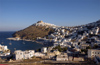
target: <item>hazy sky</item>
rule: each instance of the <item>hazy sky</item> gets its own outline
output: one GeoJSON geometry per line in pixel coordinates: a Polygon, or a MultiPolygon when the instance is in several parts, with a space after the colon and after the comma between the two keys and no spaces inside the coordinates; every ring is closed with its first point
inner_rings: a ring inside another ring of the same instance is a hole
{"type": "Polygon", "coordinates": [[[50,23],[61,26],[71,26],[85,24],[92,22],[94,22],[100,19],[100,0],[0,0],[0,31],[14,31],[22,29],[35,23],[40,20],[44,21],[45,22],[50,23]]]}

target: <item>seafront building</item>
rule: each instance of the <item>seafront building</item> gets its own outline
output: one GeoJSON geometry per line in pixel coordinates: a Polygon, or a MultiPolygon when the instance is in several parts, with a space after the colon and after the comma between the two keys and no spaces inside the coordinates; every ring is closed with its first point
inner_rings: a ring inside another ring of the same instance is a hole
{"type": "Polygon", "coordinates": [[[6,47],[8,46],[1,45],[0,43],[0,56],[9,56],[10,54],[10,50],[6,47]]]}
{"type": "Polygon", "coordinates": [[[8,50],[7,46],[1,45],[0,43],[0,51],[7,51],[8,50]]]}
{"type": "Polygon", "coordinates": [[[41,50],[42,53],[47,53],[47,47],[43,47],[41,50]]]}

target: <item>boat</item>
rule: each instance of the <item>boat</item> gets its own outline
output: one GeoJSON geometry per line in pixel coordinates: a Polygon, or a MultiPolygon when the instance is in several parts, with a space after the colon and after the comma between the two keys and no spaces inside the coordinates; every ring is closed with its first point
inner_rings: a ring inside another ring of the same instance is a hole
{"type": "Polygon", "coordinates": [[[1,44],[4,44],[2,41],[1,44]]]}
{"type": "Polygon", "coordinates": [[[12,45],[11,40],[10,41],[9,45],[12,45]]]}
{"type": "Polygon", "coordinates": [[[4,44],[3,39],[1,43],[2,44],[4,44]]]}
{"type": "Polygon", "coordinates": [[[25,44],[24,40],[23,43],[24,44],[25,44]]]}
{"type": "Polygon", "coordinates": [[[16,50],[16,48],[13,49],[16,50]]]}

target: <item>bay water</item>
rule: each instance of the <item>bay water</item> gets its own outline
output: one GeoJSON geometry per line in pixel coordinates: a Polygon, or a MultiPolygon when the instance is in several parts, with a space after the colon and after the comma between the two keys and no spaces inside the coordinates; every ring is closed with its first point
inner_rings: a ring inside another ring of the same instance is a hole
{"type": "Polygon", "coordinates": [[[25,41],[21,40],[19,41],[7,40],[6,38],[12,37],[12,34],[16,31],[12,31],[8,32],[9,31],[5,32],[1,31],[0,34],[0,43],[1,45],[5,45],[9,47],[7,48],[11,50],[11,52],[14,52],[16,50],[23,50],[21,51],[28,50],[35,50],[43,47],[44,45],[36,43],[37,42],[25,41]],[[11,44],[10,45],[10,43],[11,43],[11,44]]]}

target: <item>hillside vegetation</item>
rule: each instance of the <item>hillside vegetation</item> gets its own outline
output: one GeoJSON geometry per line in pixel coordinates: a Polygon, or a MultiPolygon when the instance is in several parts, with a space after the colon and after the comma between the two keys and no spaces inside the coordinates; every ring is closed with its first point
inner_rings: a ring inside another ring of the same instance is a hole
{"type": "Polygon", "coordinates": [[[54,32],[54,29],[50,28],[46,28],[45,26],[32,26],[34,25],[30,26],[22,30],[18,31],[13,34],[13,37],[19,37],[23,39],[29,39],[34,40],[38,37],[44,37],[54,32]]]}

